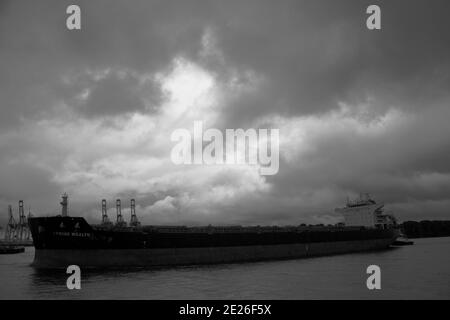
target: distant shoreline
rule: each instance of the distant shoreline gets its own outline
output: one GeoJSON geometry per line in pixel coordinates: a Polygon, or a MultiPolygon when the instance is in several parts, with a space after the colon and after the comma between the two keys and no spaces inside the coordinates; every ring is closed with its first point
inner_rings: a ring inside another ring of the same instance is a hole
{"type": "Polygon", "coordinates": [[[433,220],[435,221],[425,220],[420,221],[406,221],[400,224],[402,232],[409,238],[422,238],[445,237],[450,237],[450,221],[441,221],[433,220]]]}

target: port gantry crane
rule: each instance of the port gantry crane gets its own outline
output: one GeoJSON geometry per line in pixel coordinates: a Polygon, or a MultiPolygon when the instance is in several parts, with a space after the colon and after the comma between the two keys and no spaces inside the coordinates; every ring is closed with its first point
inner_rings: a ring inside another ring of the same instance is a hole
{"type": "Polygon", "coordinates": [[[140,223],[137,218],[135,210],[135,199],[131,199],[131,202],[130,207],[131,213],[130,226],[135,227],[139,227],[140,225],[140,223]]]}
{"type": "Polygon", "coordinates": [[[116,201],[116,214],[117,212],[116,225],[118,227],[126,227],[127,225],[123,218],[121,211],[121,201],[122,200],[118,199],[116,201]]]}
{"type": "MultiPolygon", "coordinates": [[[[116,212],[117,214],[115,227],[126,227],[128,224],[124,221],[123,216],[121,212],[121,200],[117,198],[116,203],[116,212]]],[[[113,227],[114,225],[110,220],[107,214],[107,206],[106,199],[102,199],[102,221],[101,225],[105,227],[113,227]]],[[[130,208],[131,216],[129,226],[132,227],[139,227],[140,223],[137,217],[135,209],[135,199],[131,199],[130,208]]]]}
{"type": "Polygon", "coordinates": [[[31,240],[31,233],[28,226],[28,218],[32,216],[31,211],[29,211],[28,217],[25,215],[24,210],[23,200],[19,200],[19,219],[17,223],[13,214],[11,205],[8,206],[8,222],[6,227],[5,236],[5,241],[9,241],[31,240]]]}
{"type": "Polygon", "coordinates": [[[107,208],[106,201],[104,198],[102,201],[102,225],[105,226],[110,227],[114,224],[109,220],[107,213],[107,208]]]}

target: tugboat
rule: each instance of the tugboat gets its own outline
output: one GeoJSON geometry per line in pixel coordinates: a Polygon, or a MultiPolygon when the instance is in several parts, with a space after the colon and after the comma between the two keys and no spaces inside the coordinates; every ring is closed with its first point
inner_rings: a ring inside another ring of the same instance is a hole
{"type": "Polygon", "coordinates": [[[392,246],[398,246],[413,245],[414,243],[414,242],[406,237],[406,235],[402,234],[400,234],[398,238],[392,243],[392,246]]]}

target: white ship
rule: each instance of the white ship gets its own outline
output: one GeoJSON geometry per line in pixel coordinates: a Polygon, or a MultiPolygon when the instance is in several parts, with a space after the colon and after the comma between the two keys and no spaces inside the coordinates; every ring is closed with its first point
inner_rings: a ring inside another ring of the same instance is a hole
{"type": "Polygon", "coordinates": [[[334,211],[344,216],[345,226],[361,226],[369,228],[386,229],[396,225],[396,218],[391,214],[384,213],[384,203],[376,203],[367,192],[363,194],[360,194],[359,198],[355,200],[351,200],[347,199],[347,203],[345,207],[341,208],[336,208],[334,211]]]}

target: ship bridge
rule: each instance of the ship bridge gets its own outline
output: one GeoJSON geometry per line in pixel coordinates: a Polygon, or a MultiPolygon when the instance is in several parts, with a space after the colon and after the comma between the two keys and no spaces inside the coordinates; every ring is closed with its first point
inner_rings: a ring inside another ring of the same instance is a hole
{"type": "Polygon", "coordinates": [[[359,198],[351,201],[347,200],[346,206],[342,208],[336,208],[335,212],[343,215],[346,226],[361,226],[371,228],[376,228],[385,229],[395,224],[395,219],[392,215],[384,214],[384,203],[377,203],[367,194],[360,194],[359,198]]]}

